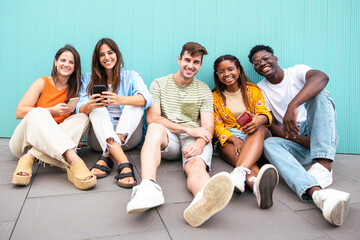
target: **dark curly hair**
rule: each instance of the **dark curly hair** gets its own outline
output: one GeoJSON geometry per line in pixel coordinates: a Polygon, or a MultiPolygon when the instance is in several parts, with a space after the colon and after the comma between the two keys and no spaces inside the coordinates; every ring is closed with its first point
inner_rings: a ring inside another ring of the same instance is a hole
{"type": "Polygon", "coordinates": [[[257,45],[255,46],[251,49],[249,54],[248,56],[250,63],[252,63],[252,59],[253,55],[259,51],[264,50],[272,54],[274,54],[274,53],[273,49],[269,46],[263,45],[257,45]]]}

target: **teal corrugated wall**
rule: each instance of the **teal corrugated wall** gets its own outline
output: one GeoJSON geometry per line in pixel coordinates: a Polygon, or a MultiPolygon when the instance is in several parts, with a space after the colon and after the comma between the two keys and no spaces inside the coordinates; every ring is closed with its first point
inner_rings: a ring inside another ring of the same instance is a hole
{"type": "Polygon", "coordinates": [[[183,44],[188,41],[197,41],[206,47],[210,54],[204,58],[204,64],[197,77],[213,88],[212,71],[213,61],[220,55],[228,53],[236,55],[241,61],[248,75],[255,83],[261,79],[253,70],[247,58],[248,51],[256,44],[260,43],[272,46],[282,68],[302,63],[325,72],[331,77],[327,88],[332,93],[337,109],[340,141],[338,149],[339,153],[360,153],[359,128],[360,116],[357,108],[359,91],[360,39],[360,5],[358,0],[303,0],[299,1],[277,0],[240,1],[190,0],[100,0],[64,0],[60,1],[48,0],[0,0],[0,101],[2,105],[0,121],[0,137],[10,137],[19,120],[15,120],[15,110],[19,101],[32,82],[36,79],[50,74],[53,58],[56,51],[65,44],[70,43],[78,49],[82,60],[83,73],[89,72],[92,52],[97,41],[103,37],[113,38],[118,44],[124,56],[126,68],[135,70],[141,74],[147,85],[155,78],[177,71],[177,57],[183,44]]]}

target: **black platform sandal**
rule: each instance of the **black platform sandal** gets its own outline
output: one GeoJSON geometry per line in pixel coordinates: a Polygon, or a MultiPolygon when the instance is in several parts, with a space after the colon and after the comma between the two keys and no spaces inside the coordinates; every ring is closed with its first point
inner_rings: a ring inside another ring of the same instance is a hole
{"type": "Polygon", "coordinates": [[[106,173],[101,175],[97,175],[93,174],[97,177],[97,179],[105,178],[104,177],[108,176],[108,175],[112,169],[114,165],[114,164],[113,160],[109,157],[108,157],[101,155],[98,160],[97,163],[99,160],[103,160],[107,165],[108,166],[97,164],[96,162],[90,170],[90,172],[93,168],[98,169],[104,172],[106,173]]]}
{"type": "Polygon", "coordinates": [[[116,179],[118,186],[122,187],[123,188],[130,188],[136,185],[137,183],[134,172],[133,171],[133,167],[132,163],[123,163],[118,166],[117,170],[118,176],[117,174],[114,178],[116,179]],[[121,183],[118,182],[118,179],[122,179],[127,177],[133,177],[135,182],[131,184],[127,184],[121,183]],[[130,168],[131,170],[131,172],[123,173],[120,172],[125,168],[130,168]]]}

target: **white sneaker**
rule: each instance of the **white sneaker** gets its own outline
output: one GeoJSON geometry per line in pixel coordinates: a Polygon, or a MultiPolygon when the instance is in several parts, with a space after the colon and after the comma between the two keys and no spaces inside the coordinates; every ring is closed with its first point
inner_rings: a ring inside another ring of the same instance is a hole
{"type": "Polygon", "coordinates": [[[242,193],[245,191],[245,188],[246,174],[250,174],[251,172],[250,170],[244,167],[240,166],[241,167],[237,167],[230,173],[233,180],[235,186],[235,190],[242,193]]]}
{"type": "Polygon", "coordinates": [[[189,206],[185,209],[184,213],[184,217],[187,223],[193,227],[198,227],[216,213],[226,207],[232,196],[234,189],[233,181],[229,173],[222,172],[217,174],[210,178],[202,189],[198,192],[189,206]]]}
{"type": "Polygon", "coordinates": [[[343,224],[348,214],[350,207],[350,195],[349,193],[332,189],[323,189],[314,192],[312,197],[314,202],[322,211],[324,218],[333,225],[340,226],[343,224]]]}
{"type": "Polygon", "coordinates": [[[260,208],[263,209],[267,209],[273,206],[273,193],[279,181],[279,177],[277,169],[272,165],[270,164],[266,164],[261,167],[259,172],[256,178],[252,177],[248,180],[250,181],[254,181],[253,191],[257,199],[257,203],[260,208]]]}
{"type": "Polygon", "coordinates": [[[330,171],[322,165],[318,163],[314,163],[308,171],[308,173],[314,177],[317,181],[319,183],[320,187],[324,189],[325,188],[331,185],[333,181],[333,172],[332,170],[330,171]]]}
{"type": "Polygon", "coordinates": [[[164,203],[164,198],[161,187],[157,184],[149,179],[146,180],[142,181],[140,185],[133,187],[133,189],[131,199],[127,205],[127,211],[130,215],[131,214],[142,212],[154,207],[158,206],[164,203]]]}

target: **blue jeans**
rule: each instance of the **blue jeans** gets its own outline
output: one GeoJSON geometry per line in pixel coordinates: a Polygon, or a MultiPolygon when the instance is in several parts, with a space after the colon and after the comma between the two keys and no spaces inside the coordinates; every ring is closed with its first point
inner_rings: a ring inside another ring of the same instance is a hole
{"type": "Polygon", "coordinates": [[[316,96],[305,103],[305,107],[307,111],[307,119],[300,127],[300,134],[304,136],[311,136],[310,146],[310,150],[296,143],[284,138],[276,137],[271,137],[265,140],[264,145],[264,154],[271,164],[275,166],[288,185],[297,195],[302,201],[308,201],[312,199],[306,194],[306,190],[312,187],[319,185],[314,177],[309,174],[303,166],[314,163],[316,159],[323,158],[334,161],[335,157],[338,138],[336,128],[336,115],[334,102],[329,92],[324,89],[316,96]]]}

